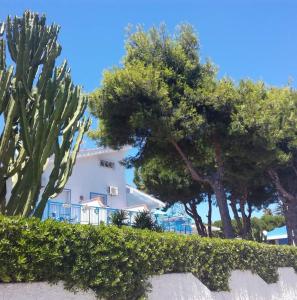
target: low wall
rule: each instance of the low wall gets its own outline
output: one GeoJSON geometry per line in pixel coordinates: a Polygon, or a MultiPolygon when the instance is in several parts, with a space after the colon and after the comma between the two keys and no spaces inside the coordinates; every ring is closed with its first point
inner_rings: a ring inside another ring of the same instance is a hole
{"type": "MultiPolygon", "coordinates": [[[[279,279],[277,283],[271,284],[266,284],[259,276],[248,271],[233,271],[229,281],[230,292],[212,292],[190,273],[172,274],[167,274],[159,276],[154,276],[151,278],[152,290],[148,297],[151,300],[162,300],[166,299],[175,300],[297,300],[297,275],[292,268],[279,268],[279,279]]],[[[95,300],[96,298],[92,292],[81,292],[74,294],[64,289],[62,282],[56,285],[52,285],[43,282],[39,283],[0,284],[0,299],[3,300],[65,300],[95,300]]]]}
{"type": "Polygon", "coordinates": [[[164,299],[203,300],[286,300],[297,300],[297,275],[292,268],[279,268],[279,279],[277,283],[272,284],[268,284],[261,278],[257,275],[253,274],[249,271],[233,271],[229,280],[229,284],[230,292],[212,292],[195,277],[191,273],[183,274],[167,274],[160,276],[154,276],[151,281],[153,288],[149,296],[150,300],[164,299]]]}

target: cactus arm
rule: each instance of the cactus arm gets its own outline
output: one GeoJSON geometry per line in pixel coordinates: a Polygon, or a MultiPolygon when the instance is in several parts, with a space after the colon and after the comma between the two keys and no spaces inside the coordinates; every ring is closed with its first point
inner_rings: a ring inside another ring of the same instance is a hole
{"type": "Polygon", "coordinates": [[[21,148],[20,152],[15,162],[9,166],[8,172],[7,173],[7,177],[11,177],[15,175],[16,173],[20,171],[22,167],[22,163],[23,163],[26,157],[26,152],[24,148],[21,148]]]}
{"type": "Polygon", "coordinates": [[[40,201],[34,213],[34,216],[41,218],[48,199],[54,197],[62,191],[69,177],[71,176],[73,168],[84,134],[89,128],[91,124],[91,120],[89,119],[86,121],[83,120],[79,125],[79,131],[72,152],[66,150],[72,143],[72,139],[69,143],[68,135],[69,137],[69,131],[67,136],[65,136],[62,144],[60,147],[56,144],[54,167],[51,173],[50,177],[40,201]],[[64,156],[60,155],[65,152],[64,156]]]}
{"type": "Polygon", "coordinates": [[[69,155],[70,151],[66,151],[66,140],[64,140],[60,146],[58,141],[56,141],[54,149],[54,166],[52,170],[50,175],[49,180],[42,195],[41,199],[37,206],[36,210],[34,212],[34,216],[37,217],[41,218],[45,207],[47,202],[50,197],[55,197],[59,192],[56,186],[56,183],[59,178],[59,174],[64,171],[65,167],[65,157],[67,162],[68,160],[69,155]]]}
{"type": "Polygon", "coordinates": [[[32,169],[30,163],[27,163],[21,171],[21,172],[17,173],[17,180],[11,191],[11,196],[6,206],[6,214],[9,215],[14,215],[18,214],[18,209],[26,204],[24,203],[20,203],[21,201],[20,200],[22,196],[28,188],[30,184],[30,180],[29,180],[32,173],[32,169]]]}
{"type": "Polygon", "coordinates": [[[8,109],[8,113],[6,118],[5,119],[5,123],[3,132],[1,137],[0,148],[0,153],[5,153],[6,149],[10,139],[12,127],[13,125],[13,120],[16,113],[17,107],[15,100],[12,97],[9,102],[8,109]]]}
{"type": "Polygon", "coordinates": [[[18,95],[18,103],[20,108],[21,116],[20,114],[21,127],[24,139],[24,146],[27,151],[29,155],[32,155],[32,150],[30,138],[29,127],[29,123],[27,119],[26,112],[25,104],[21,96],[21,87],[20,84],[17,90],[19,92],[18,95]]]}
{"type": "Polygon", "coordinates": [[[4,23],[0,23],[0,55],[0,70],[5,70],[6,68],[6,51],[5,42],[3,38],[2,37],[4,33],[5,28],[5,24],[4,23]]]}
{"type": "Polygon", "coordinates": [[[13,67],[11,67],[6,71],[0,71],[0,113],[2,112],[4,108],[6,103],[5,102],[6,96],[9,89],[9,87],[11,84],[13,73],[13,67]]]}
{"type": "Polygon", "coordinates": [[[69,93],[68,88],[69,90],[70,81],[67,81],[65,86],[64,88],[64,92],[63,94],[59,94],[56,98],[57,105],[49,121],[49,125],[50,125],[48,133],[48,143],[45,145],[43,153],[41,159],[41,163],[45,163],[46,160],[52,144],[54,143],[55,137],[58,133],[59,129],[57,125],[61,116],[61,114],[65,106],[65,103],[69,102],[69,93]]]}
{"type": "Polygon", "coordinates": [[[69,71],[67,71],[67,62],[68,61],[64,60],[60,68],[56,69],[56,80],[57,82],[61,82],[64,77],[65,77],[67,72],[69,73],[69,71]]]}
{"type": "Polygon", "coordinates": [[[79,148],[83,138],[84,133],[87,131],[90,125],[90,120],[86,120],[88,121],[83,121],[82,123],[77,126],[79,126],[79,130],[75,145],[72,151],[70,159],[68,159],[64,173],[61,177],[58,183],[57,188],[59,190],[61,190],[65,185],[69,177],[72,173],[73,167],[76,160],[77,155],[79,151],[79,148]]]}
{"type": "Polygon", "coordinates": [[[81,97],[80,102],[79,100],[78,108],[72,119],[69,122],[67,126],[63,129],[62,134],[64,134],[82,117],[82,112],[85,111],[87,103],[87,98],[85,97],[81,97]]]}
{"type": "MultiPolygon", "coordinates": [[[[6,34],[8,49],[10,53],[10,55],[13,61],[16,62],[17,58],[17,53],[16,44],[12,42],[13,38],[12,35],[13,27],[12,22],[10,17],[8,15],[6,23],[6,34]]],[[[15,19],[14,22],[15,24],[15,19]]],[[[16,25],[17,27],[17,24],[16,25]]]]}

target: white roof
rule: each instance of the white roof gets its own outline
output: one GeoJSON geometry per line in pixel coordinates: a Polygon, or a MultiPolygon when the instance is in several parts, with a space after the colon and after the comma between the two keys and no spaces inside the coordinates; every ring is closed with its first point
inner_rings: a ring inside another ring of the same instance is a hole
{"type": "Polygon", "coordinates": [[[143,204],[147,205],[149,209],[152,209],[164,207],[165,205],[163,202],[158,199],[139,190],[129,185],[126,185],[127,192],[126,195],[127,199],[128,207],[133,206],[140,205],[138,204],[143,204]]]}
{"type": "MultiPolygon", "coordinates": [[[[96,156],[99,155],[112,153],[123,152],[130,150],[133,147],[129,146],[125,146],[118,150],[117,150],[107,147],[101,147],[89,149],[80,149],[80,150],[77,155],[77,159],[88,157],[96,156]]],[[[54,160],[53,156],[52,155],[49,159],[49,162],[53,162],[54,160]]]]}
{"type": "Polygon", "coordinates": [[[90,149],[81,149],[78,153],[77,158],[87,157],[94,156],[102,154],[113,153],[130,150],[132,148],[128,146],[126,146],[118,150],[113,149],[106,147],[102,147],[90,149]]]}

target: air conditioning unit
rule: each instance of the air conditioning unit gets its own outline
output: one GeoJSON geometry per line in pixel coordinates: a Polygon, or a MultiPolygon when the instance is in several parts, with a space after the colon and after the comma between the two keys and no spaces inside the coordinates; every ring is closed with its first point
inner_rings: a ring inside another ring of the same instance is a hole
{"type": "Polygon", "coordinates": [[[113,186],[109,186],[108,189],[108,191],[109,195],[114,196],[118,196],[119,194],[118,187],[113,186]]]}

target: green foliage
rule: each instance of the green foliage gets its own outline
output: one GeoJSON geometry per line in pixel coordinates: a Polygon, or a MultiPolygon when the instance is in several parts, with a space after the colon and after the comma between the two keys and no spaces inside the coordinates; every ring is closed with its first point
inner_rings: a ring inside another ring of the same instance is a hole
{"type": "Polygon", "coordinates": [[[115,225],[119,227],[120,227],[126,224],[126,222],[124,222],[128,219],[128,215],[127,212],[123,210],[118,210],[120,211],[116,211],[111,214],[110,219],[111,224],[115,225]]]}
{"type": "Polygon", "coordinates": [[[264,237],[263,234],[263,230],[270,231],[274,229],[285,225],[285,219],[283,216],[275,215],[264,215],[260,218],[255,217],[251,219],[252,229],[253,240],[260,242],[263,241],[264,237]]]}
{"type": "Polygon", "coordinates": [[[151,154],[157,150],[160,154],[166,154],[174,151],[179,160],[180,164],[187,168],[194,180],[201,184],[206,183],[212,187],[217,195],[217,201],[224,224],[224,231],[229,238],[233,237],[228,208],[223,186],[225,150],[230,143],[229,135],[231,119],[238,98],[236,89],[232,81],[228,79],[216,80],[215,76],[216,70],[210,62],[201,63],[200,59],[198,38],[192,27],[188,25],[181,25],[175,35],[169,35],[164,27],[150,29],[146,32],[141,28],[137,28],[136,32],[130,34],[126,43],[126,54],[123,60],[123,66],[104,72],[102,86],[91,95],[90,108],[92,114],[100,119],[98,130],[92,131],[91,136],[101,144],[117,148],[127,144],[131,144],[139,149],[139,153],[129,161],[133,166],[151,158],[151,154]]]}
{"type": "Polygon", "coordinates": [[[202,190],[201,185],[193,180],[185,167],[181,164],[179,159],[175,153],[167,153],[167,155],[156,155],[148,160],[144,161],[141,166],[135,169],[135,174],[134,181],[137,187],[153,195],[167,204],[173,204],[178,201],[185,202],[198,197],[202,190]]]}
{"type": "Polygon", "coordinates": [[[60,27],[54,24],[50,26],[46,25],[46,17],[26,10],[22,17],[7,18],[6,22],[0,25],[0,115],[4,120],[4,124],[0,139],[0,211],[4,214],[29,216],[34,212],[36,216],[41,216],[47,200],[62,191],[71,173],[84,134],[88,129],[91,122],[83,117],[87,104],[87,97],[83,95],[81,87],[76,86],[72,83],[70,71],[65,60],[60,67],[55,67],[56,61],[60,54],[62,49],[57,41],[60,27]],[[35,210],[41,191],[42,182],[41,178],[45,167],[50,157],[54,159],[48,183],[44,187],[37,209],[35,210]],[[10,198],[6,200],[6,185],[9,178],[14,180],[10,198]],[[6,56],[8,52],[13,63],[12,67],[6,68],[6,56]],[[8,50],[6,54],[6,45],[8,50]]]}
{"type": "Polygon", "coordinates": [[[170,36],[163,27],[159,29],[153,28],[146,33],[141,27],[135,32],[130,34],[126,43],[126,54],[123,60],[123,67],[110,70],[104,73],[102,88],[98,89],[91,95],[90,104],[91,112],[100,119],[98,131],[92,133],[93,138],[100,138],[101,144],[117,147],[127,144],[140,146],[146,137],[155,142],[159,142],[161,138],[166,142],[173,137],[181,138],[183,131],[190,131],[204,122],[194,108],[196,88],[213,76],[214,70],[210,63],[204,64],[200,63],[198,51],[199,46],[197,38],[191,26],[182,25],[175,36],[170,36]],[[186,113],[189,118],[183,118],[186,113]]]}
{"type": "Polygon", "coordinates": [[[154,219],[149,211],[143,211],[139,212],[135,215],[133,225],[135,228],[142,229],[146,229],[158,231],[162,231],[162,230],[154,219]]]}
{"type": "Polygon", "coordinates": [[[207,235],[206,230],[198,211],[198,205],[207,198],[207,193],[211,193],[211,190],[209,186],[205,184],[204,185],[192,179],[189,173],[186,169],[180,162],[178,157],[176,157],[175,153],[169,153],[168,151],[166,155],[156,155],[147,160],[139,167],[135,169],[134,182],[138,188],[144,190],[148,193],[153,195],[162,201],[166,203],[167,207],[174,205],[176,203],[182,203],[186,212],[195,222],[198,234],[205,236],[207,235]]]}
{"type": "Polygon", "coordinates": [[[51,282],[64,281],[66,287],[73,290],[80,289],[91,289],[100,297],[107,299],[139,299],[145,292],[148,287],[146,281],[150,275],[177,272],[191,272],[201,280],[206,286],[215,291],[228,290],[228,279],[231,271],[236,269],[245,270],[250,270],[261,276],[266,282],[271,283],[277,281],[277,267],[294,267],[297,271],[297,248],[288,246],[274,246],[245,241],[202,238],[195,236],[178,235],[171,233],[161,233],[124,227],[120,228],[112,226],[73,225],[49,220],[42,222],[35,218],[27,219],[0,217],[0,282],[7,282],[50,281],[51,282]]]}
{"type": "Polygon", "coordinates": [[[261,82],[257,84],[250,81],[242,81],[239,86],[239,90],[241,96],[236,108],[237,113],[233,115],[232,129],[243,136],[249,135],[250,146],[246,148],[254,159],[256,167],[264,169],[270,180],[273,183],[278,195],[279,199],[282,203],[282,210],[286,219],[289,242],[297,244],[297,147],[297,136],[296,132],[297,120],[297,91],[289,86],[278,88],[268,86],[261,82]]]}
{"type": "MultiPolygon", "coordinates": [[[[266,214],[259,218],[255,217],[251,218],[251,239],[258,242],[263,242],[263,237],[264,239],[263,232],[264,230],[269,231],[270,231],[278,227],[284,226],[285,224],[285,219],[283,216],[275,215],[270,215],[266,214]]],[[[237,224],[235,220],[232,220],[232,225],[237,235],[239,235],[237,224]]],[[[220,221],[214,221],[213,225],[221,228],[222,226],[222,222],[220,221]]],[[[217,234],[220,235],[220,233],[217,234]]]]}

